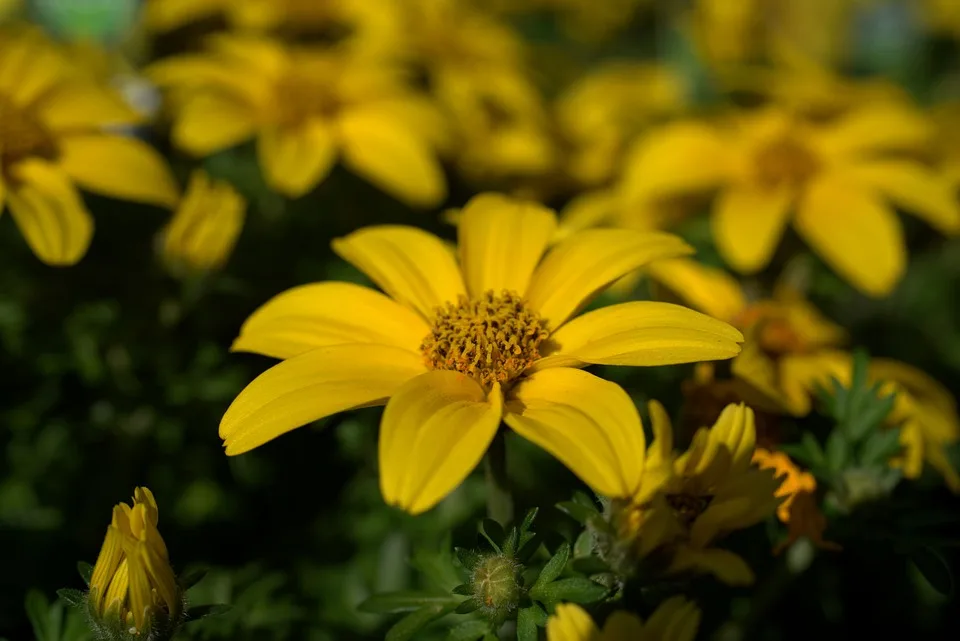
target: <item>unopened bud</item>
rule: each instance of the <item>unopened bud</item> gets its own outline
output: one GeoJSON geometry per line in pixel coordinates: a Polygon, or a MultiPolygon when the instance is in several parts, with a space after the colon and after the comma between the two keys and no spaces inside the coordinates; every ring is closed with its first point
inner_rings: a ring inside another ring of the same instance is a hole
{"type": "Polygon", "coordinates": [[[496,554],[481,558],[474,569],[471,580],[474,596],[479,606],[492,620],[502,621],[518,607],[521,593],[520,580],[520,566],[515,559],[500,554],[496,554]]]}

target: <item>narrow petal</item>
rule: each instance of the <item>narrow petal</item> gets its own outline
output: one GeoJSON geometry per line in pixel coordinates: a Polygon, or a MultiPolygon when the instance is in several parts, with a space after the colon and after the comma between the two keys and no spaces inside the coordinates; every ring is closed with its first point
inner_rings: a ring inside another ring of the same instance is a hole
{"type": "Polygon", "coordinates": [[[16,178],[23,182],[7,194],[7,200],[11,215],[34,253],[42,261],[50,265],[62,266],[76,264],[86,253],[92,237],[94,226],[93,220],[86,208],[78,191],[65,173],[53,166],[41,161],[32,160],[20,164],[13,168],[16,178]]]}
{"type": "Polygon", "coordinates": [[[835,270],[853,285],[868,295],[879,297],[887,295],[901,278],[906,264],[906,249],[901,226],[896,214],[879,199],[876,194],[839,175],[829,174],[814,180],[801,200],[794,223],[797,230],[820,256],[835,270]]]}
{"type": "Polygon", "coordinates": [[[711,548],[704,550],[700,550],[693,548],[684,548],[676,554],[670,570],[674,572],[693,570],[714,575],[717,579],[731,586],[745,586],[752,585],[755,580],[755,576],[751,569],[741,557],[730,551],[718,548],[711,548]]]}
{"type": "Polygon", "coordinates": [[[854,155],[866,152],[891,151],[911,151],[925,148],[931,139],[933,132],[930,120],[916,110],[888,102],[874,102],[853,111],[823,129],[814,142],[830,156],[838,154],[854,155]]]}
{"type": "Polygon", "coordinates": [[[574,313],[588,303],[590,299],[619,278],[655,260],[691,254],[694,250],[677,236],[658,232],[646,232],[618,229],[594,229],[575,234],[552,249],[534,273],[527,291],[528,304],[548,322],[550,330],[555,331],[574,313]]]}
{"type": "Polygon", "coordinates": [[[433,507],[457,487],[474,469],[481,460],[498,429],[503,412],[503,399],[498,384],[487,396],[474,379],[457,372],[434,370],[410,380],[398,389],[387,404],[381,423],[379,454],[381,491],[386,502],[400,507],[412,514],[419,514],[433,507]]]}
{"type": "Polygon", "coordinates": [[[138,123],[142,118],[117,95],[93,84],[81,82],[61,84],[43,97],[36,107],[40,119],[51,131],[58,132],[95,129],[109,125],[130,125],[138,123]]]}
{"type": "Polygon", "coordinates": [[[874,189],[888,198],[897,206],[921,218],[943,234],[954,234],[960,231],[960,203],[953,188],[947,180],[916,162],[883,159],[860,162],[850,167],[851,174],[870,188],[874,189]]]}
{"type": "Polygon", "coordinates": [[[339,124],[345,164],[352,170],[386,192],[412,205],[420,207],[432,207],[438,205],[446,196],[446,185],[442,169],[433,151],[426,141],[422,140],[405,128],[402,122],[386,119],[378,111],[367,112],[356,110],[344,115],[339,124]]]}
{"type": "Polygon", "coordinates": [[[185,102],[178,111],[171,132],[172,141],[176,147],[196,156],[205,156],[237,145],[254,137],[258,127],[255,113],[251,107],[240,100],[221,94],[202,91],[185,102]]]}
{"type": "Polygon", "coordinates": [[[687,600],[681,596],[674,596],[662,602],[646,622],[644,626],[645,637],[652,640],[675,641],[693,641],[699,626],[702,614],[696,604],[687,600]]]}
{"type": "Polygon", "coordinates": [[[147,617],[147,609],[153,604],[151,584],[144,563],[145,544],[136,540],[130,544],[126,551],[127,553],[126,559],[128,563],[128,606],[133,615],[136,628],[140,630],[144,630],[147,617]]]}
{"type": "Polygon", "coordinates": [[[393,346],[412,352],[419,352],[420,344],[431,330],[419,315],[375,290],[355,284],[342,282],[322,282],[295,287],[276,296],[259,308],[245,321],[230,350],[257,353],[276,358],[288,359],[318,347],[350,343],[369,343],[393,346]]]}
{"type": "Polygon", "coordinates": [[[752,274],[764,268],[769,262],[781,238],[787,222],[793,200],[793,191],[787,188],[767,189],[750,185],[736,185],[723,190],[718,197],[711,220],[714,239],[718,250],[726,262],[741,273],[752,274]]]}
{"type": "Polygon", "coordinates": [[[655,261],[646,267],[646,271],[650,278],[666,288],[688,305],[715,318],[732,323],[747,306],[745,295],[737,279],[724,270],[708,266],[689,258],[677,258],[655,261]]]}
{"type": "Polygon", "coordinates": [[[743,473],[750,467],[756,442],[755,414],[751,408],[740,403],[727,405],[717,419],[711,431],[712,437],[727,447],[731,455],[732,472],[743,473]]]}
{"type": "Polygon", "coordinates": [[[741,518],[748,513],[751,507],[750,499],[744,497],[738,497],[725,501],[712,501],[705,511],[697,517],[690,530],[690,544],[695,547],[704,548],[723,531],[729,528],[730,523],[741,518]]]}
{"type": "Polygon", "coordinates": [[[579,606],[571,603],[562,603],[557,606],[553,615],[549,617],[546,627],[547,641],[601,641],[602,637],[599,630],[587,612],[579,606]]]}
{"type": "Polygon", "coordinates": [[[468,291],[475,297],[489,290],[499,293],[503,289],[524,294],[534,270],[556,230],[556,217],[551,210],[536,203],[513,199],[499,194],[488,193],[473,197],[463,209],[458,224],[458,240],[461,266],[468,291]]]}
{"type": "Polygon", "coordinates": [[[326,178],[335,162],[337,149],[332,130],[324,123],[314,122],[293,128],[277,128],[263,131],[258,138],[258,156],[267,184],[273,189],[290,198],[300,198],[326,178]]]}
{"type": "Polygon", "coordinates": [[[629,395],[619,386],[582,371],[568,368],[556,368],[536,373],[522,382],[515,388],[508,401],[505,422],[522,436],[551,453],[593,489],[604,496],[630,498],[639,488],[644,469],[645,441],[639,415],[629,395]]]}
{"type": "Polygon", "coordinates": [[[219,431],[228,455],[242,454],[294,429],[335,413],[361,407],[383,404],[401,385],[425,371],[421,355],[390,346],[352,344],[319,348],[282,362],[260,375],[243,390],[229,407],[221,421],[219,431]]]}
{"type": "Polygon", "coordinates": [[[578,367],[587,364],[650,366],[728,359],[738,354],[743,337],[739,331],[726,323],[678,305],[647,301],[637,301],[600,308],[575,318],[555,332],[548,341],[555,351],[535,363],[534,370],[556,367],[578,367]]]}
{"type": "Polygon", "coordinates": [[[202,169],[196,169],[191,175],[188,188],[170,221],[163,232],[163,257],[172,265],[201,271],[219,268],[227,261],[243,228],[246,212],[246,201],[229,182],[210,179],[202,169]]]}
{"type": "Polygon", "coordinates": [[[456,302],[466,291],[460,271],[453,254],[446,244],[434,235],[414,227],[385,225],[363,228],[331,243],[336,253],[362,271],[382,289],[396,300],[418,311],[428,320],[433,319],[436,308],[448,302],[456,302]]]}
{"type": "Polygon", "coordinates": [[[95,590],[94,596],[96,600],[93,608],[99,612],[104,600],[110,583],[118,569],[122,555],[121,535],[117,528],[108,526],[106,535],[92,573],[89,584],[91,591],[95,590]]]}
{"type": "Polygon", "coordinates": [[[70,136],[61,140],[59,162],[64,171],[74,179],[79,186],[90,191],[117,198],[174,208],[179,200],[179,188],[166,162],[158,152],[141,140],[114,135],[91,134],[70,136]]]}

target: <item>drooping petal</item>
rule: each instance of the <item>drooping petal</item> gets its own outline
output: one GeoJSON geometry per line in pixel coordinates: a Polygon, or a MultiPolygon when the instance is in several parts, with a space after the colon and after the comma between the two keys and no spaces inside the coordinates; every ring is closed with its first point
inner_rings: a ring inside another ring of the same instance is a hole
{"type": "Polygon", "coordinates": [[[381,491],[386,502],[400,507],[412,514],[418,514],[430,509],[457,487],[473,470],[481,460],[498,429],[503,412],[503,398],[498,384],[487,396],[475,380],[458,372],[433,370],[410,380],[398,389],[387,404],[381,423],[379,451],[381,491]]]}
{"type": "Polygon", "coordinates": [[[304,285],[290,289],[276,296],[255,311],[244,323],[237,338],[231,347],[232,351],[254,352],[280,359],[290,358],[318,347],[349,343],[369,343],[393,346],[418,353],[420,344],[431,330],[419,315],[375,290],[351,283],[331,281],[304,285]]]}
{"type": "Polygon", "coordinates": [[[267,184],[273,189],[290,198],[300,198],[325,179],[335,163],[337,147],[332,129],[322,122],[310,122],[301,126],[289,128],[272,128],[259,133],[257,149],[258,156],[267,184]]]}
{"type": "Polygon", "coordinates": [[[739,331],[726,323],[678,305],[647,301],[635,301],[600,308],[573,319],[554,333],[549,340],[556,350],[533,364],[535,370],[557,367],[578,367],[587,364],[650,366],[728,359],[739,353],[743,336],[739,331]]]}
{"type": "Polygon", "coordinates": [[[655,261],[645,268],[650,278],[665,287],[673,294],[692,307],[713,317],[731,323],[747,306],[745,295],[737,279],[724,270],[708,266],[688,258],[677,258],[655,261]]]}
{"type": "Polygon", "coordinates": [[[39,118],[47,128],[54,132],[62,132],[72,130],[88,130],[95,129],[108,125],[132,125],[143,119],[118,96],[93,84],[82,82],[60,84],[48,94],[43,97],[36,107],[39,118]]]}
{"type": "Polygon", "coordinates": [[[438,237],[417,228],[404,226],[385,225],[364,228],[331,242],[336,253],[362,271],[382,289],[396,300],[418,311],[427,319],[433,319],[436,308],[448,302],[456,302],[466,291],[460,271],[452,252],[438,237]]]}
{"type": "Polygon", "coordinates": [[[513,391],[507,403],[505,421],[510,427],[557,458],[593,489],[604,496],[629,498],[638,490],[643,473],[645,453],[643,429],[635,406],[627,393],[617,385],[580,370],[565,368],[555,368],[535,373],[522,381],[513,391]]]}
{"type": "Polygon", "coordinates": [[[505,289],[523,295],[537,264],[556,230],[556,217],[552,211],[538,204],[509,198],[499,194],[487,193],[472,198],[463,209],[458,222],[458,240],[461,266],[468,291],[475,297],[489,290],[499,293],[505,289]]]}
{"type": "Polygon", "coordinates": [[[219,431],[228,455],[240,454],[255,448],[291,430],[335,413],[360,407],[382,404],[406,382],[425,371],[421,355],[390,346],[366,344],[352,344],[318,348],[277,364],[256,378],[235,399],[222,418],[219,431]]]}
{"type": "Polygon", "coordinates": [[[678,237],[670,234],[617,229],[594,229],[577,233],[552,249],[534,273],[527,291],[528,304],[546,320],[551,331],[555,331],[573,314],[594,296],[619,278],[655,260],[680,256],[692,253],[693,249],[678,237]]]}
{"type": "Polygon", "coordinates": [[[670,569],[674,572],[680,572],[690,570],[713,574],[717,579],[731,586],[747,586],[753,584],[755,579],[754,574],[743,558],[732,552],[719,548],[711,548],[704,550],[685,547],[677,552],[670,569]]]}
{"type": "Polygon", "coordinates": [[[906,252],[902,229],[896,214],[873,193],[864,188],[857,182],[836,174],[826,174],[813,181],[801,199],[794,223],[797,230],[823,259],[844,278],[866,294],[876,297],[886,296],[901,278],[906,264],[906,252]]]}
{"type": "Polygon", "coordinates": [[[205,156],[234,146],[253,138],[258,128],[256,114],[251,107],[242,101],[225,95],[211,92],[203,92],[195,95],[183,103],[179,109],[171,131],[171,138],[176,147],[196,156],[205,156]]]}
{"type": "Polygon", "coordinates": [[[758,186],[746,185],[734,185],[720,192],[711,220],[714,239],[718,250],[726,262],[739,272],[747,274],[755,273],[767,265],[782,236],[793,201],[793,191],[787,188],[766,189],[758,186]]]}
{"type": "Polygon", "coordinates": [[[557,606],[553,615],[548,619],[546,629],[547,641],[601,641],[600,631],[585,610],[576,604],[570,603],[562,603],[557,606]]]}
{"type": "Polygon", "coordinates": [[[138,139],[112,135],[93,134],[69,136],[60,141],[60,155],[58,161],[63,170],[76,181],[79,186],[90,191],[117,198],[173,208],[179,200],[179,188],[163,157],[149,145],[138,139]]]}
{"type": "Polygon", "coordinates": [[[76,264],[86,252],[92,237],[94,226],[93,220],[86,208],[79,193],[67,175],[55,167],[39,160],[29,160],[12,168],[21,183],[7,194],[9,210],[25,239],[37,257],[47,264],[59,266],[76,264]]]}
{"type": "Polygon", "coordinates": [[[867,152],[892,151],[911,151],[925,148],[932,136],[933,130],[930,120],[916,110],[886,101],[871,103],[855,110],[824,127],[818,134],[814,142],[828,155],[844,154],[850,156],[867,152]]]}
{"type": "Polygon", "coordinates": [[[916,162],[883,159],[858,162],[850,167],[850,174],[869,187],[878,191],[891,200],[894,204],[919,217],[944,234],[954,234],[960,231],[960,203],[953,188],[946,179],[916,162]]]}
{"type": "Polygon", "coordinates": [[[353,110],[344,115],[338,124],[343,147],[344,163],[352,170],[386,192],[412,205],[420,207],[432,207],[437,205],[446,197],[446,184],[442,169],[433,151],[427,142],[415,136],[399,121],[384,118],[382,114],[376,111],[353,110]]]}

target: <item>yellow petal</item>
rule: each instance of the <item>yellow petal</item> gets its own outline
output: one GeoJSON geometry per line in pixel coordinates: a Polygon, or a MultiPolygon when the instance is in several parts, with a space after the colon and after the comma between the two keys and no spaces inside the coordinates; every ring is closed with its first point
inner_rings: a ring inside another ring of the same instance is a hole
{"type": "Polygon", "coordinates": [[[404,127],[402,122],[385,118],[378,111],[353,110],[344,115],[338,124],[343,147],[344,163],[352,170],[386,192],[414,206],[431,207],[438,205],[446,196],[446,185],[442,169],[429,144],[404,127]]]}
{"type": "Polygon", "coordinates": [[[614,229],[592,229],[575,234],[552,249],[534,273],[527,291],[528,304],[546,320],[551,331],[555,331],[574,313],[588,303],[590,299],[619,278],[655,260],[690,254],[694,250],[679,237],[664,233],[614,229]]]}
{"type": "Polygon", "coordinates": [[[523,295],[535,268],[556,230],[556,220],[553,211],[535,203],[509,198],[500,194],[488,193],[473,197],[463,209],[458,224],[458,238],[461,264],[468,291],[475,297],[489,290],[499,293],[505,289],[523,295]]]}
{"type": "Polygon", "coordinates": [[[72,130],[89,130],[111,125],[130,125],[138,123],[142,118],[118,96],[100,87],[89,83],[77,82],[60,84],[37,104],[38,114],[44,125],[54,132],[60,132],[72,130]]]}
{"type": "Polygon", "coordinates": [[[639,488],[644,469],[645,441],[639,415],[629,395],[619,386],[582,371],[568,368],[555,368],[535,373],[522,381],[513,391],[508,401],[505,422],[522,436],[546,450],[562,462],[596,492],[609,497],[630,498],[639,488]]]}
{"type": "MultiPolygon", "coordinates": [[[[645,636],[643,623],[639,617],[635,614],[623,611],[614,611],[607,619],[604,624],[603,630],[602,639],[612,641],[630,641],[635,640],[639,641],[646,638],[654,638],[645,636]]],[[[670,639],[667,641],[674,641],[670,639]]]]}
{"type": "Polygon", "coordinates": [[[62,266],[75,264],[84,256],[92,238],[94,224],[76,188],[65,173],[53,166],[38,160],[30,160],[13,167],[15,177],[23,182],[7,194],[8,209],[37,258],[50,265],[62,266]]]}
{"type": "Polygon", "coordinates": [[[196,156],[205,156],[232,147],[250,139],[255,135],[258,127],[255,114],[250,106],[239,100],[223,95],[210,92],[202,92],[193,96],[182,104],[176,115],[171,132],[171,140],[176,147],[196,156]]]}
{"type": "Polygon", "coordinates": [[[713,574],[717,579],[731,586],[745,586],[752,585],[755,580],[754,574],[745,561],[739,556],[730,551],[718,548],[713,548],[702,550],[691,548],[682,548],[675,556],[670,569],[674,572],[679,572],[690,570],[713,574]]]}
{"type": "Polygon", "coordinates": [[[245,217],[246,203],[241,195],[226,181],[213,181],[201,170],[195,170],[191,176],[187,192],[164,232],[163,252],[166,259],[174,264],[185,264],[189,269],[206,270],[218,268],[227,261],[242,230],[245,217]]]}
{"type": "Polygon", "coordinates": [[[145,3],[144,14],[144,22],[149,29],[162,32],[170,30],[211,17],[223,10],[224,6],[223,0],[150,0],[145,3]]]}
{"type": "Polygon", "coordinates": [[[674,596],[662,602],[646,622],[644,626],[645,637],[652,640],[675,641],[693,641],[698,630],[702,614],[696,604],[688,601],[683,596],[674,596]]]}
{"type": "Polygon", "coordinates": [[[906,262],[906,250],[901,226],[897,216],[875,194],[860,187],[858,183],[837,175],[828,174],[814,180],[801,199],[794,223],[797,230],[811,246],[829,265],[854,286],[870,296],[881,297],[889,294],[902,276],[906,262]]]}
{"type": "Polygon", "coordinates": [[[726,271],[699,263],[692,259],[682,258],[655,261],[646,267],[646,271],[650,278],[664,286],[690,306],[715,318],[732,323],[746,307],[746,298],[738,281],[726,271]]]}
{"type": "Polygon", "coordinates": [[[126,602],[129,585],[129,566],[128,559],[124,557],[110,581],[110,582],[102,601],[100,613],[102,614],[108,612],[116,603],[118,606],[126,602]]]}
{"type": "Polygon", "coordinates": [[[535,370],[553,367],[576,367],[588,364],[647,366],[674,364],[731,358],[740,352],[741,333],[726,323],[678,305],[646,301],[637,301],[600,308],[575,318],[555,332],[548,341],[557,351],[534,363],[535,370]]]}
{"type": "Polygon", "coordinates": [[[910,151],[925,148],[931,138],[933,131],[930,121],[914,109],[888,102],[875,102],[855,110],[826,126],[818,134],[815,142],[828,155],[842,154],[853,155],[864,152],[893,151],[910,151]]]}
{"type": "Polygon", "coordinates": [[[659,465],[673,462],[673,431],[670,418],[663,405],[655,400],[649,400],[648,405],[648,413],[650,418],[652,431],[654,439],[650,446],[648,453],[648,464],[659,465]]]}
{"type": "Polygon", "coordinates": [[[960,203],[955,192],[949,182],[939,175],[925,168],[919,163],[900,160],[870,160],[856,163],[849,168],[850,173],[870,188],[875,189],[888,198],[897,206],[916,215],[944,234],[953,234],[960,231],[960,203]]]}
{"type": "Polygon", "coordinates": [[[145,544],[141,542],[134,542],[127,548],[128,580],[128,607],[134,618],[136,630],[144,630],[149,608],[153,605],[152,590],[143,559],[145,544]]]}
{"type": "Polygon", "coordinates": [[[475,380],[458,372],[434,370],[411,379],[396,391],[386,406],[381,423],[379,451],[381,491],[386,502],[400,507],[412,514],[419,514],[433,507],[457,487],[473,470],[481,460],[498,429],[503,411],[503,398],[498,384],[487,396],[475,380]]]}
{"type": "Polygon", "coordinates": [[[173,208],[179,200],[179,189],[164,159],[156,150],[138,139],[112,135],[93,134],[69,136],[60,141],[60,155],[58,161],[64,171],[74,179],[79,186],[90,191],[117,198],[173,208]]]}
{"type": "Polygon", "coordinates": [[[90,579],[90,588],[96,599],[94,609],[100,612],[109,586],[120,564],[122,555],[122,549],[120,532],[116,527],[108,526],[104,540],[90,579]]]}
{"type": "Polygon", "coordinates": [[[446,244],[434,235],[414,227],[385,225],[363,228],[331,243],[336,253],[362,271],[382,289],[396,300],[418,311],[428,320],[433,320],[436,308],[448,302],[456,302],[459,296],[466,293],[461,273],[453,254],[446,244]]]}
{"type": "Polygon", "coordinates": [[[726,262],[739,272],[749,274],[755,273],[767,265],[781,238],[787,222],[793,199],[792,190],[784,188],[778,189],[766,189],[750,185],[736,185],[723,190],[718,197],[711,220],[714,239],[718,250],[726,262]]]}
{"type": "Polygon", "coordinates": [[[576,604],[568,603],[562,603],[556,606],[554,614],[549,617],[546,627],[547,641],[601,641],[600,632],[586,611],[576,604]]]}
{"type": "MultiPolygon", "coordinates": [[[[751,505],[750,500],[745,497],[735,497],[725,501],[718,501],[714,498],[704,512],[697,517],[690,530],[689,542],[693,547],[703,548],[723,531],[734,529],[728,526],[733,522],[739,520],[750,511],[751,505]]],[[[705,485],[710,482],[705,481],[705,485]]]]}
{"type": "Polygon", "coordinates": [[[369,343],[393,346],[412,352],[419,352],[421,342],[430,333],[430,328],[419,315],[375,290],[355,284],[342,282],[323,282],[295,287],[278,295],[256,310],[244,323],[237,338],[231,347],[233,351],[254,352],[281,359],[290,358],[318,347],[349,343],[369,343]]]}
{"type": "Polygon", "coordinates": [[[327,177],[336,160],[336,144],[332,131],[328,125],[318,122],[311,122],[298,127],[269,129],[259,135],[257,148],[259,160],[268,186],[280,193],[291,198],[298,198],[303,196],[327,177]]]}
{"type": "Polygon", "coordinates": [[[734,473],[742,473],[750,467],[756,442],[755,414],[751,408],[740,403],[727,405],[720,414],[711,430],[711,436],[726,447],[732,456],[731,468],[734,473]]]}
{"type": "Polygon", "coordinates": [[[383,404],[404,383],[425,371],[421,355],[393,347],[379,345],[353,344],[318,348],[282,362],[260,375],[243,390],[229,407],[221,421],[219,431],[228,455],[240,454],[255,448],[291,430],[332,414],[360,407],[383,404]]]}
{"type": "Polygon", "coordinates": [[[176,578],[168,561],[160,555],[154,547],[150,545],[149,541],[139,545],[142,565],[152,587],[171,613],[176,613],[179,607],[180,597],[176,582],[176,578]]]}
{"type": "Polygon", "coordinates": [[[67,62],[59,49],[38,29],[24,29],[17,34],[8,29],[4,33],[3,49],[0,53],[0,91],[17,104],[22,105],[29,105],[57,86],[63,79],[67,70],[67,62]]]}

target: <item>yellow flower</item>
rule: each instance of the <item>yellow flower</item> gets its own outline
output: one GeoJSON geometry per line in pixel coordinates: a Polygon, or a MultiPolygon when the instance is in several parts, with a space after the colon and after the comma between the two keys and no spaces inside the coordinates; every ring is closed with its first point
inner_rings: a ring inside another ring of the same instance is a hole
{"type": "Polygon", "coordinates": [[[178,188],[161,156],[142,141],[107,132],[109,126],[135,123],[139,118],[110,92],[75,73],[52,44],[36,31],[0,31],[0,132],[0,212],[5,204],[33,252],[48,265],[69,265],[78,262],[87,251],[93,232],[93,220],[82,200],[78,187],[113,197],[172,207],[178,199],[178,188]]]}
{"type": "Polygon", "coordinates": [[[528,0],[524,2],[517,2],[513,0],[484,0],[483,4],[489,6],[493,10],[506,13],[519,13],[549,10],[557,14],[566,33],[577,40],[585,42],[598,42],[612,37],[629,27],[638,13],[652,4],[651,0],[608,0],[602,3],[591,2],[591,0],[528,0]]]}
{"type": "Polygon", "coordinates": [[[768,264],[788,222],[833,269],[867,295],[886,296],[900,279],[906,264],[906,249],[901,225],[893,207],[903,207],[945,234],[960,231],[960,206],[946,181],[904,152],[923,152],[932,134],[930,122],[898,103],[876,103],[821,125],[805,122],[772,108],[711,125],[689,122],[674,123],[652,133],[633,150],[624,177],[629,201],[644,202],[652,198],[716,190],[711,220],[714,240],[724,260],[741,273],[755,273],[768,264]]]}
{"type": "Polygon", "coordinates": [[[114,508],[112,519],[90,580],[90,606],[96,621],[108,625],[116,621],[132,634],[148,633],[158,626],[176,625],[179,621],[182,599],[168,556],[167,548],[157,528],[158,518],[157,504],[151,491],[143,486],[135,489],[133,507],[121,502],[114,508]]]}
{"type": "Polygon", "coordinates": [[[694,641],[702,615],[698,607],[681,596],[674,596],[662,602],[645,623],[634,614],[621,611],[614,612],[607,620],[601,632],[586,612],[579,605],[566,603],[558,605],[555,612],[547,621],[547,641],[694,641]]]}
{"type": "Polygon", "coordinates": [[[954,193],[960,196],[960,102],[955,101],[939,105],[934,108],[932,113],[936,126],[936,138],[935,161],[942,174],[948,182],[954,193]]]}
{"type": "Polygon", "coordinates": [[[922,9],[925,22],[928,28],[933,32],[947,34],[960,39],[960,5],[954,0],[924,0],[922,9]]]}
{"type": "Polygon", "coordinates": [[[158,84],[170,88],[174,114],[172,136],[175,146],[201,157],[256,138],[258,159],[269,186],[288,197],[301,197],[326,178],[339,157],[347,167],[385,191],[413,205],[428,207],[438,204],[446,195],[444,176],[432,148],[441,124],[424,98],[408,89],[398,71],[391,66],[325,49],[285,47],[280,42],[263,38],[223,36],[211,39],[209,52],[175,57],[157,63],[147,72],[158,84]]]}
{"type": "Polygon", "coordinates": [[[585,185],[596,185],[610,181],[618,171],[627,142],[654,120],[680,111],[686,101],[683,80],[668,68],[647,63],[615,62],[599,66],[571,85],[560,97],[556,106],[557,124],[568,145],[573,148],[568,171],[573,178],[585,185]]]}
{"type": "Polygon", "coordinates": [[[22,9],[22,4],[21,0],[0,0],[0,23],[18,13],[22,9]]]}
{"type": "Polygon", "coordinates": [[[621,450],[635,452],[643,436],[608,408],[626,395],[619,387],[578,369],[590,364],[645,366],[730,358],[738,352],[741,334],[726,324],[676,305],[638,301],[603,308],[574,317],[592,297],[619,277],[655,259],[689,253],[691,248],[672,235],[621,230],[590,230],[567,238],[542,257],[555,232],[554,212],[535,204],[483,193],[465,205],[458,225],[459,261],[443,241],[419,229],[399,225],[364,228],[333,242],[334,251],[365,273],[390,296],[350,283],[326,282],[293,288],[268,302],[247,320],[232,348],[285,359],[252,382],[229,407],[219,429],[229,455],[244,453],[290,430],[337,412],[385,403],[379,449],[382,493],[388,502],[416,513],[429,509],[455,488],[478,463],[503,420],[518,433],[555,455],[597,491],[611,496],[633,491],[641,471],[634,460],[624,481],[620,472],[621,450]]]}
{"type": "Polygon", "coordinates": [[[190,270],[209,270],[221,267],[229,257],[243,227],[246,205],[244,199],[228,182],[211,179],[203,170],[197,170],[192,175],[186,192],[178,208],[163,233],[163,252],[165,260],[175,268],[184,267],[190,270]]]}

